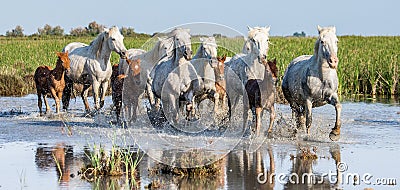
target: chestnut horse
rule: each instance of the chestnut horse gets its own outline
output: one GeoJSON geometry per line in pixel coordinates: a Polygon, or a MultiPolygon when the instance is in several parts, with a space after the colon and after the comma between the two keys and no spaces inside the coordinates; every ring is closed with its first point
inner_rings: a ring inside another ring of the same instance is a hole
{"type": "Polygon", "coordinates": [[[224,76],[225,69],[225,65],[224,63],[226,59],[226,58],[225,54],[223,57],[218,56],[217,58],[218,64],[215,68],[214,66],[215,82],[215,86],[218,99],[216,101],[215,99],[216,107],[218,107],[221,103],[222,108],[226,107],[225,106],[225,103],[227,99],[226,90],[226,82],[224,76]]]}
{"type": "Polygon", "coordinates": [[[50,112],[50,107],[47,100],[47,95],[50,94],[55,99],[56,105],[56,111],[58,115],[60,108],[60,101],[62,97],[63,91],[65,87],[65,83],[64,78],[65,72],[69,72],[70,68],[70,60],[68,56],[68,51],[65,53],[57,52],[58,59],[56,64],[56,68],[52,70],[50,66],[39,66],[36,70],[34,76],[37,91],[38,101],[38,106],[41,117],[42,115],[42,101],[41,97],[42,95],[45,102],[46,109],[46,113],[50,112]]]}
{"type": "Polygon", "coordinates": [[[243,125],[245,131],[247,124],[248,114],[248,110],[251,109],[254,117],[255,115],[256,127],[255,125],[256,136],[260,136],[262,113],[264,109],[270,111],[270,120],[269,124],[268,133],[272,133],[272,128],[275,117],[274,103],[275,101],[275,92],[276,94],[274,75],[276,78],[278,71],[276,65],[276,59],[273,61],[269,61],[263,60],[262,63],[265,69],[264,74],[263,80],[251,79],[247,82],[245,86],[247,94],[248,101],[244,101],[244,109],[243,120],[244,124],[243,125]]]}

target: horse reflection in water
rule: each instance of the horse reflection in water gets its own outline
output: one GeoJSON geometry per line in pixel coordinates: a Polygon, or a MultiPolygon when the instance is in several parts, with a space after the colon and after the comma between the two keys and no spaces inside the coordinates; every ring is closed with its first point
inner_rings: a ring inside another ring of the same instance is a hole
{"type": "Polygon", "coordinates": [[[60,183],[67,187],[70,180],[72,171],[71,170],[71,166],[74,165],[73,147],[60,143],[52,147],[39,147],[36,149],[35,162],[38,168],[46,171],[53,167],[56,171],[60,183]]]}
{"type": "Polygon", "coordinates": [[[337,144],[336,146],[331,146],[329,151],[331,155],[335,162],[336,174],[337,174],[336,178],[329,179],[329,176],[319,175],[313,171],[313,165],[317,164],[316,160],[311,159],[307,159],[301,158],[301,151],[299,148],[297,156],[293,159],[293,163],[291,173],[291,180],[287,179],[287,183],[285,185],[284,189],[290,190],[305,189],[340,189],[340,184],[342,184],[342,175],[343,175],[342,171],[338,170],[338,165],[341,161],[340,148],[337,144]],[[335,183],[330,183],[331,181],[336,179],[335,183]]]}
{"type": "Polygon", "coordinates": [[[275,171],[275,162],[273,153],[272,149],[269,145],[268,148],[264,150],[261,148],[254,152],[252,154],[245,150],[234,153],[229,154],[227,163],[229,167],[228,170],[230,170],[226,174],[228,189],[232,188],[237,189],[274,189],[275,183],[274,175],[275,171]],[[269,169],[265,168],[266,165],[264,157],[264,151],[268,151],[269,163],[269,169]]]}

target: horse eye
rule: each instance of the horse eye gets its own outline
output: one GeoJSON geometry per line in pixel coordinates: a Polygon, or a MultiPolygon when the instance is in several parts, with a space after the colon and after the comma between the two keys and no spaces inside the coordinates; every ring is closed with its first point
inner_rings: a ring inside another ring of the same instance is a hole
{"type": "Polygon", "coordinates": [[[115,41],[117,39],[113,38],[112,37],[112,41],[115,41]]]}

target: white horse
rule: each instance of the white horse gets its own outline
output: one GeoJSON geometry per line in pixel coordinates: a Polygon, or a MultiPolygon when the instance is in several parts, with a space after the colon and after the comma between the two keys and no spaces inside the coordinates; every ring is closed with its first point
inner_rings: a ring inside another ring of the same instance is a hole
{"type": "Polygon", "coordinates": [[[247,54],[240,54],[233,57],[230,61],[225,63],[229,69],[225,69],[225,73],[227,89],[227,93],[230,100],[233,100],[233,104],[231,110],[235,110],[240,97],[246,92],[244,86],[249,79],[263,80],[265,68],[262,62],[266,61],[267,55],[269,48],[269,35],[270,27],[253,27],[255,28],[248,27],[248,38],[244,45],[244,48],[248,48],[247,54]],[[241,83],[236,82],[238,77],[240,79],[241,83]]]}
{"type": "Polygon", "coordinates": [[[211,99],[214,103],[214,112],[218,111],[217,110],[217,105],[215,100],[219,99],[219,95],[216,91],[215,82],[216,82],[214,70],[218,65],[217,56],[217,45],[214,37],[210,37],[206,38],[200,38],[201,43],[199,48],[197,52],[191,61],[191,63],[194,67],[198,76],[199,88],[194,90],[195,99],[195,103],[198,104],[205,99],[211,99]]]}
{"type": "MultiPolygon", "coordinates": [[[[145,92],[145,87],[147,87],[148,81],[152,81],[149,78],[150,72],[156,64],[165,59],[171,56],[173,45],[172,38],[159,38],[155,45],[150,51],[146,52],[140,49],[128,49],[128,59],[133,60],[140,60],[140,80],[136,79],[132,79],[133,75],[128,75],[127,71],[129,67],[126,59],[120,59],[119,68],[119,74],[128,76],[125,81],[135,81],[135,88],[131,88],[132,85],[128,86],[124,82],[122,99],[124,104],[128,104],[129,101],[134,101],[138,101],[140,96],[145,92]]],[[[136,110],[139,104],[137,102],[134,104],[130,103],[129,106],[132,111],[133,112],[129,111],[129,113],[124,113],[125,116],[129,116],[124,119],[134,118],[132,121],[135,121],[136,117],[136,110]],[[133,117],[131,117],[130,113],[134,113],[133,117]]],[[[125,107],[129,105],[122,105],[126,111],[127,110],[125,107]]],[[[149,86],[148,89],[152,89],[149,86]]]]}
{"type": "Polygon", "coordinates": [[[67,88],[65,88],[63,95],[63,105],[64,109],[67,109],[69,105],[69,101],[73,85],[73,83],[80,83],[84,86],[81,94],[85,107],[86,112],[90,112],[90,109],[87,98],[88,92],[88,88],[92,86],[94,98],[95,109],[97,110],[104,106],[104,102],[105,94],[107,90],[112,71],[110,60],[111,52],[114,51],[124,58],[126,50],[123,41],[124,38],[117,27],[112,27],[99,34],[88,46],[76,47],[69,55],[71,62],[71,71],[67,76],[67,88]]]}
{"type": "Polygon", "coordinates": [[[180,97],[183,97],[190,104],[187,109],[191,108],[191,103],[193,100],[193,85],[192,80],[197,77],[194,69],[189,61],[191,58],[192,53],[191,46],[191,37],[188,29],[177,28],[170,32],[169,37],[173,38],[174,46],[172,58],[157,65],[155,69],[155,74],[152,83],[152,92],[154,93],[155,97],[163,100],[163,107],[167,114],[171,114],[174,123],[178,122],[178,106],[180,97]]]}
{"type": "Polygon", "coordinates": [[[309,134],[312,121],[312,108],[321,106],[327,103],[335,106],[336,114],[336,119],[335,126],[332,130],[329,136],[331,140],[335,141],[340,138],[340,131],[341,123],[340,119],[341,111],[341,104],[340,104],[337,92],[338,86],[337,68],[339,60],[337,56],[338,46],[337,47],[338,40],[335,27],[327,27],[323,28],[318,26],[319,37],[316,41],[313,55],[304,55],[296,58],[289,64],[284,76],[282,83],[282,89],[285,97],[288,101],[292,109],[293,116],[297,118],[297,125],[304,128],[304,123],[305,125],[307,134],[309,134]]]}

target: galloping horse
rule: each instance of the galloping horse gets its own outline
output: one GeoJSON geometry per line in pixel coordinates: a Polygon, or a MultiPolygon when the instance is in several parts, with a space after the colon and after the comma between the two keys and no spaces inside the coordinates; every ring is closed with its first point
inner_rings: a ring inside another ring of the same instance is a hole
{"type": "Polygon", "coordinates": [[[68,109],[72,89],[73,87],[73,83],[79,83],[83,84],[83,90],[81,94],[85,107],[86,112],[90,112],[90,109],[87,98],[88,92],[88,88],[92,85],[93,90],[95,109],[97,110],[104,106],[104,99],[112,72],[110,61],[111,52],[114,51],[122,57],[125,56],[126,49],[123,43],[123,38],[117,26],[110,29],[105,29],[105,31],[101,33],[91,42],[89,46],[76,47],[69,55],[71,62],[71,71],[66,78],[67,86],[64,91],[63,98],[63,108],[68,109]],[[99,93],[101,93],[100,100],[99,99],[99,93]]]}
{"type": "Polygon", "coordinates": [[[194,67],[196,71],[197,77],[198,75],[199,88],[195,89],[194,96],[195,94],[195,103],[198,104],[205,99],[210,99],[214,101],[214,110],[216,113],[217,109],[215,102],[215,100],[219,98],[216,92],[215,83],[215,77],[214,68],[218,66],[217,57],[217,45],[214,37],[210,37],[206,38],[200,38],[201,43],[199,48],[195,55],[191,61],[191,63],[194,67]]]}
{"type": "Polygon", "coordinates": [[[230,61],[224,64],[230,68],[225,70],[225,74],[227,86],[227,92],[230,100],[233,100],[233,104],[231,110],[235,109],[239,100],[239,97],[244,94],[245,90],[244,86],[249,79],[262,80],[264,77],[264,73],[265,69],[263,63],[261,62],[266,61],[269,48],[269,35],[270,27],[253,27],[255,28],[248,27],[248,38],[244,45],[246,47],[248,47],[247,54],[239,54],[233,57],[230,61]],[[238,83],[235,79],[238,77],[242,83],[238,83]]]}
{"type": "Polygon", "coordinates": [[[68,57],[68,52],[62,53],[57,52],[58,59],[56,64],[56,68],[52,70],[49,66],[41,66],[36,69],[34,76],[35,83],[37,91],[38,100],[38,104],[40,115],[42,115],[42,102],[41,98],[42,94],[45,102],[46,110],[47,114],[50,110],[47,99],[47,95],[50,93],[55,100],[56,104],[56,113],[58,114],[60,110],[60,99],[61,101],[63,91],[65,87],[64,75],[70,71],[70,61],[68,57]]]}
{"type": "MultiPolygon", "coordinates": [[[[154,74],[155,72],[154,78],[152,82],[152,92],[154,93],[155,97],[164,100],[163,108],[167,110],[169,114],[172,114],[174,122],[177,122],[178,118],[178,110],[179,100],[181,96],[184,97],[187,102],[189,102],[190,107],[193,100],[193,85],[192,81],[196,76],[195,72],[193,67],[189,61],[192,55],[191,44],[191,37],[188,29],[177,28],[169,33],[169,37],[173,39],[174,45],[173,54],[172,58],[166,61],[159,63],[155,68],[154,74]],[[191,76],[193,73],[195,76],[191,76]]],[[[155,106],[158,108],[159,104],[155,106]]]]}
{"type": "Polygon", "coordinates": [[[327,103],[335,106],[336,114],[336,119],[335,126],[332,130],[329,136],[331,140],[336,141],[340,138],[340,134],[341,120],[340,122],[341,106],[337,93],[338,85],[337,68],[339,60],[337,56],[338,46],[337,47],[338,40],[335,27],[323,27],[318,26],[319,35],[314,47],[314,55],[304,55],[296,58],[289,64],[284,76],[282,83],[282,89],[285,97],[288,101],[292,109],[293,116],[297,118],[297,125],[304,128],[305,123],[307,135],[309,134],[312,121],[312,108],[321,106],[327,103]]]}

